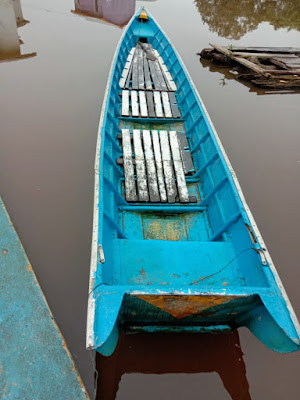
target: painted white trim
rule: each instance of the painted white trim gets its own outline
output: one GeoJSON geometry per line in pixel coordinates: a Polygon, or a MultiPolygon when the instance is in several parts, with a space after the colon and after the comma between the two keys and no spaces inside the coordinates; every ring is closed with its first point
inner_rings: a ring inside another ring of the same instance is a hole
{"type": "MultiPolygon", "coordinates": [[[[293,322],[298,335],[300,337],[300,325],[281,280],[261,235],[253,216],[247,204],[239,182],[219,137],[202,99],[199,94],[197,89],[194,84],[190,75],[182,59],[173,45],[172,46],[174,51],[181,63],[189,80],[191,85],[199,99],[200,102],[207,119],[211,127],[218,145],[233,179],[236,188],[247,215],[250,221],[258,242],[262,249],[264,249],[264,254],[278,286],[286,303],[286,305],[289,311],[291,319],[293,322]]],[[[158,26],[169,42],[171,44],[170,40],[164,31],[156,21],[157,26],[158,26]]],[[[153,19],[152,15],[147,11],[147,14],[153,19]]]]}
{"type": "Polygon", "coordinates": [[[93,349],[95,344],[94,335],[95,309],[96,302],[94,296],[93,290],[95,281],[95,275],[97,270],[98,252],[98,241],[99,217],[99,175],[101,140],[101,132],[105,115],[110,85],[112,78],[112,73],[114,69],[116,57],[117,55],[124,37],[131,23],[136,16],[136,14],[134,14],[120,38],[116,49],[113,58],[108,78],[104,97],[98,129],[95,161],[94,168],[94,200],[93,223],[93,227],[91,251],[90,270],[88,303],[87,316],[86,349],[93,349]]]}

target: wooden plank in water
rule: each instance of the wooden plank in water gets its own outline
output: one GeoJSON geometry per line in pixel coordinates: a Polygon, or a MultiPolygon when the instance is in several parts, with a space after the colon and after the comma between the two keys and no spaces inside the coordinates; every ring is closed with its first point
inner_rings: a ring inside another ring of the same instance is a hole
{"type": "Polygon", "coordinates": [[[143,89],[145,88],[144,73],[144,64],[143,51],[139,45],[137,52],[138,51],[137,55],[138,59],[138,81],[139,89],[143,89]]]}
{"type": "Polygon", "coordinates": [[[250,61],[241,57],[237,57],[233,55],[232,51],[227,50],[225,47],[219,46],[214,44],[210,44],[212,47],[221,53],[224,54],[233,60],[238,62],[243,65],[252,70],[267,77],[271,75],[265,71],[265,69],[250,61]]]}
{"type": "Polygon", "coordinates": [[[133,131],[133,137],[135,157],[135,162],[137,178],[138,195],[139,201],[144,202],[149,201],[149,196],[147,183],[146,174],[144,155],[141,139],[140,130],[135,128],[133,131]]]}
{"type": "Polygon", "coordinates": [[[125,186],[125,196],[126,200],[130,202],[138,200],[135,181],[134,168],[133,164],[132,155],[131,138],[129,129],[122,129],[122,136],[123,154],[124,164],[125,186]]]}
{"type": "Polygon", "coordinates": [[[156,90],[162,90],[161,87],[161,83],[157,75],[156,70],[155,63],[154,61],[148,60],[148,63],[152,79],[155,91],[156,90]]]}
{"type": "Polygon", "coordinates": [[[168,94],[169,96],[171,109],[173,117],[174,118],[180,118],[181,116],[181,114],[177,104],[177,100],[175,95],[174,92],[169,92],[168,94]]]}
{"type": "Polygon", "coordinates": [[[195,169],[194,166],[187,137],[186,136],[185,134],[181,132],[177,132],[177,137],[179,145],[179,148],[183,165],[184,173],[186,174],[191,171],[195,169]]]}
{"type": "Polygon", "coordinates": [[[144,68],[145,84],[147,90],[152,90],[152,83],[150,73],[148,62],[146,56],[145,52],[144,54],[143,60],[144,64],[144,68]]]}
{"type": "Polygon", "coordinates": [[[226,48],[229,50],[236,51],[254,52],[259,52],[268,53],[266,52],[273,53],[296,53],[300,52],[300,48],[290,47],[248,47],[236,46],[226,48]]]}
{"type": "Polygon", "coordinates": [[[131,93],[131,104],[132,116],[134,117],[138,117],[139,115],[139,109],[138,100],[137,91],[132,90],[131,93]]]}
{"type": "Polygon", "coordinates": [[[159,137],[158,132],[157,130],[152,130],[152,138],[154,151],[156,167],[159,190],[160,194],[161,202],[167,202],[167,196],[164,179],[163,168],[161,152],[159,137]]]}
{"type": "Polygon", "coordinates": [[[147,174],[149,191],[150,201],[153,202],[160,202],[160,197],[158,187],[156,171],[155,163],[153,154],[151,137],[150,135],[150,131],[148,130],[143,130],[143,140],[146,162],[147,174]]]}
{"type": "Polygon", "coordinates": [[[136,47],[132,63],[132,89],[136,90],[139,88],[138,73],[138,51],[139,47],[137,45],[136,47]]]}
{"type": "Polygon", "coordinates": [[[160,131],[160,139],[162,159],[165,181],[167,191],[168,203],[174,203],[176,198],[177,192],[174,176],[173,163],[172,163],[170,147],[169,142],[169,136],[167,131],[160,131]]]}
{"type": "Polygon", "coordinates": [[[139,91],[139,97],[140,109],[140,113],[142,117],[147,117],[148,115],[146,99],[146,96],[144,91],[139,91]]]}
{"type": "Polygon", "coordinates": [[[151,118],[155,118],[156,114],[155,114],[153,98],[153,92],[151,91],[147,91],[146,94],[147,105],[148,111],[148,116],[151,118]]]}
{"type": "Polygon", "coordinates": [[[122,116],[129,116],[129,91],[127,90],[122,90],[122,116]]]}
{"type": "Polygon", "coordinates": [[[168,118],[172,118],[172,114],[170,104],[168,93],[169,92],[163,92],[161,93],[163,104],[165,117],[168,118]]]}
{"type": "Polygon", "coordinates": [[[281,57],[292,58],[297,57],[293,54],[289,54],[271,53],[267,53],[249,52],[245,52],[233,51],[233,55],[235,56],[242,57],[256,57],[260,58],[281,57]]]}
{"type": "Polygon", "coordinates": [[[162,108],[161,97],[160,92],[156,91],[153,92],[154,96],[155,109],[156,115],[158,118],[162,118],[164,116],[162,108]]]}
{"type": "Polygon", "coordinates": [[[179,144],[177,139],[177,135],[176,131],[170,131],[169,134],[170,142],[172,153],[173,162],[175,171],[177,184],[179,195],[180,202],[186,203],[189,202],[189,196],[185,178],[182,161],[179,148],[179,144]]]}

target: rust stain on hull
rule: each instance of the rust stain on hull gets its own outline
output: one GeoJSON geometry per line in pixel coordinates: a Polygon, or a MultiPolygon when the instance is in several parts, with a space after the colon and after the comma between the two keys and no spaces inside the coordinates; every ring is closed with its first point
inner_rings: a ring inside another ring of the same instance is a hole
{"type": "Polygon", "coordinates": [[[228,303],[241,297],[242,296],[233,296],[211,295],[202,295],[198,296],[194,295],[137,295],[136,297],[153,305],[170,314],[176,318],[181,319],[190,315],[199,314],[204,311],[213,307],[223,304],[228,303]]]}

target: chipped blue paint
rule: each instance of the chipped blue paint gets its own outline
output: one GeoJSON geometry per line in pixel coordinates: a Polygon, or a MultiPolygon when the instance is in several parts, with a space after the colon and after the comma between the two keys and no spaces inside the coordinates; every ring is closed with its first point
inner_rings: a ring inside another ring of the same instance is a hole
{"type": "Polygon", "coordinates": [[[0,350],[0,399],[29,400],[58,400],[88,399],[87,393],[77,371],[74,363],[61,334],[55,322],[24,251],[0,197],[0,350]]]}
{"type": "Polygon", "coordinates": [[[265,245],[245,200],[237,179],[203,103],[194,86],[179,56],[167,37],[150,14],[148,22],[141,22],[138,17],[139,9],[125,31],[116,52],[109,79],[99,127],[95,169],[95,205],[87,338],[87,346],[107,355],[113,353],[118,337],[118,329],[134,327],[149,331],[169,330],[174,332],[188,326],[197,331],[216,330],[218,326],[228,326],[231,330],[245,325],[267,346],[278,352],[291,352],[299,349],[299,324],[265,245]],[[185,131],[190,141],[196,171],[195,175],[187,179],[189,192],[199,200],[197,204],[150,205],[140,204],[127,204],[122,196],[124,179],[123,170],[116,163],[116,159],[122,155],[117,136],[123,128],[165,129],[185,131]],[[149,120],[128,121],[119,117],[121,103],[119,81],[129,52],[140,38],[146,39],[160,54],[177,84],[176,98],[183,117],[181,121],[169,120],[167,125],[149,120]],[[173,296],[170,300],[176,309],[184,306],[184,296],[198,296],[199,302],[205,302],[211,296],[224,297],[224,304],[218,303],[201,312],[196,312],[191,305],[191,313],[180,319],[167,312],[164,305],[145,300],[145,294],[164,300],[173,296]],[[227,296],[238,296],[226,304],[227,296]],[[104,256],[100,256],[99,245],[104,251],[104,256]]]}

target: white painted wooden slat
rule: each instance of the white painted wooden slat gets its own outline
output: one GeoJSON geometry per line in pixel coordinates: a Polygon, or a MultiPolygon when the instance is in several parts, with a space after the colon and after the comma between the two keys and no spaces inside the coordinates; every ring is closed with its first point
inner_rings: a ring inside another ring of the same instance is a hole
{"type": "Polygon", "coordinates": [[[153,154],[151,137],[150,135],[150,131],[148,130],[143,130],[143,141],[146,161],[147,175],[150,201],[153,202],[160,202],[160,198],[159,193],[157,179],[155,163],[153,154]]]}
{"type": "Polygon", "coordinates": [[[131,139],[129,129],[122,129],[122,136],[123,154],[124,164],[125,186],[125,197],[127,201],[137,201],[136,182],[135,184],[134,168],[132,158],[132,154],[131,139]]]}
{"type": "Polygon", "coordinates": [[[119,86],[122,88],[124,88],[128,74],[129,73],[132,61],[134,52],[135,51],[135,47],[133,48],[132,48],[127,58],[127,60],[125,64],[125,66],[122,72],[122,76],[119,81],[119,86]]]}
{"type": "Polygon", "coordinates": [[[138,52],[138,56],[137,54],[138,60],[138,87],[139,89],[143,89],[145,88],[144,71],[144,60],[143,55],[144,53],[141,47],[139,45],[138,52]]]}
{"type": "Polygon", "coordinates": [[[140,109],[140,113],[142,117],[147,117],[148,115],[147,105],[145,91],[139,91],[139,95],[140,109]]]}
{"type": "Polygon", "coordinates": [[[174,175],[170,149],[169,142],[169,136],[167,131],[160,131],[160,140],[162,159],[164,173],[167,192],[168,200],[169,203],[174,203],[177,193],[176,187],[174,179],[174,175]]]}
{"type": "Polygon", "coordinates": [[[162,118],[164,116],[162,108],[161,99],[161,97],[160,92],[156,91],[154,91],[154,99],[156,115],[157,117],[162,118]]]}
{"type": "Polygon", "coordinates": [[[164,113],[166,118],[172,118],[172,115],[170,103],[169,99],[168,92],[163,92],[161,93],[164,109],[164,113]]]}
{"type": "Polygon", "coordinates": [[[127,90],[122,90],[122,116],[129,116],[129,91],[127,90]]]}
{"type": "Polygon", "coordinates": [[[133,137],[135,157],[135,161],[137,177],[138,194],[139,200],[140,201],[144,202],[145,201],[149,201],[148,187],[147,184],[144,154],[141,140],[140,131],[139,129],[134,129],[133,132],[133,137]]]}
{"type": "Polygon", "coordinates": [[[139,115],[139,109],[138,100],[137,91],[132,90],[131,93],[131,104],[132,116],[134,117],[138,117],[139,115]]]}
{"type": "Polygon", "coordinates": [[[185,178],[181,156],[179,148],[179,145],[176,131],[170,131],[169,134],[170,141],[172,153],[173,161],[176,177],[177,184],[179,195],[180,202],[189,202],[189,196],[185,178]]]}
{"type": "Polygon", "coordinates": [[[154,151],[156,167],[158,183],[161,201],[162,202],[167,202],[167,196],[164,179],[163,168],[161,153],[159,137],[158,132],[157,130],[152,130],[152,138],[154,151]]]}

